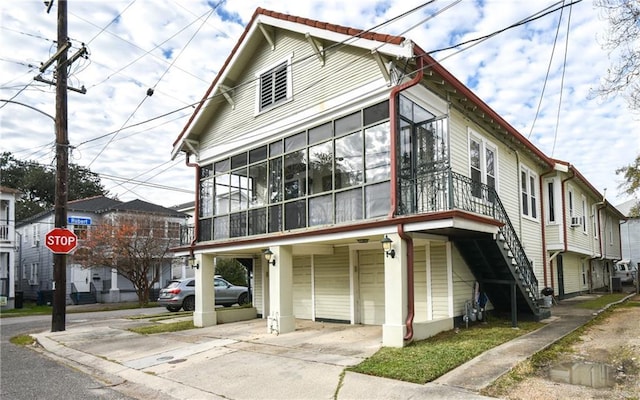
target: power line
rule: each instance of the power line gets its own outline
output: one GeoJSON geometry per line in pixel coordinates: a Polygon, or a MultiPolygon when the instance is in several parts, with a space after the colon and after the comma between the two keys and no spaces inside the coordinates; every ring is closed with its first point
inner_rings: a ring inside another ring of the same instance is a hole
{"type": "Polygon", "coordinates": [[[563,63],[562,70],[562,74],[560,88],[560,95],[559,99],[555,130],[554,135],[554,139],[551,153],[551,157],[553,157],[557,138],[560,121],[560,115],[562,106],[562,102],[564,86],[564,81],[566,69],[567,56],[568,52],[569,37],[571,18],[571,8],[569,8],[569,13],[567,23],[567,31],[565,43],[565,50],[563,63]]]}

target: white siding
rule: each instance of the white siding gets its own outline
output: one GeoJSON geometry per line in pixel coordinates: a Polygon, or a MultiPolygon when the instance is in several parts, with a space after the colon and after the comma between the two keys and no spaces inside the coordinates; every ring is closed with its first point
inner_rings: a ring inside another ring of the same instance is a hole
{"type": "MultiPolygon", "coordinates": [[[[248,144],[256,142],[256,138],[247,136],[248,132],[271,124],[276,121],[297,115],[313,106],[323,110],[323,103],[335,97],[352,92],[366,83],[380,79],[380,72],[370,54],[345,46],[327,53],[325,65],[321,66],[304,36],[290,32],[278,31],[275,51],[265,42],[263,46],[255,51],[242,75],[241,82],[249,82],[237,88],[233,93],[234,108],[221,96],[216,100],[218,111],[208,122],[208,127],[200,128],[203,132],[200,142],[201,148],[210,148],[240,140],[248,144]],[[276,64],[292,55],[292,70],[293,101],[276,106],[255,116],[255,102],[258,88],[256,78],[258,72],[276,64]]],[[[228,147],[234,151],[238,149],[236,145],[228,147]]]]}
{"type": "Polygon", "coordinates": [[[425,246],[416,246],[414,250],[414,308],[415,312],[414,321],[417,322],[428,321],[428,307],[429,301],[428,297],[430,294],[427,287],[427,270],[426,251],[425,246]]]}
{"type": "Polygon", "coordinates": [[[431,244],[431,290],[433,302],[433,319],[448,318],[448,293],[447,270],[447,266],[446,247],[444,243],[437,243],[435,242],[431,244]]]}
{"type": "Polygon", "coordinates": [[[258,313],[264,316],[266,313],[264,309],[265,300],[263,287],[264,283],[262,273],[262,266],[258,263],[254,263],[253,280],[252,287],[253,291],[252,296],[252,302],[258,313]]]}
{"type": "Polygon", "coordinates": [[[453,315],[456,316],[463,315],[464,311],[464,305],[467,300],[472,300],[474,287],[476,280],[472,273],[455,246],[452,246],[453,272],[453,288],[454,296],[453,315]]]}
{"type": "Polygon", "coordinates": [[[320,255],[314,256],[315,288],[315,300],[316,319],[322,319],[350,321],[350,292],[348,248],[344,247],[336,248],[334,255],[328,256],[324,256],[320,255]]]}

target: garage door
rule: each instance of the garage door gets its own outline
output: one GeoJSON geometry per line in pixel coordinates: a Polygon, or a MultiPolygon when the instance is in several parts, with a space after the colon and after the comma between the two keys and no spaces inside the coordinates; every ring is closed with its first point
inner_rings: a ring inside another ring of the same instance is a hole
{"type": "Polygon", "coordinates": [[[360,322],[364,324],[375,325],[382,325],[385,321],[384,271],[384,262],[383,253],[379,250],[365,250],[359,252],[359,285],[360,301],[360,322]]]}
{"type": "Polygon", "coordinates": [[[293,310],[295,318],[306,319],[312,319],[312,303],[311,256],[296,256],[293,260],[293,310]]]}
{"type": "Polygon", "coordinates": [[[316,320],[336,321],[349,322],[351,317],[350,310],[349,262],[348,248],[344,247],[340,248],[336,248],[334,254],[330,256],[326,255],[314,255],[315,289],[315,304],[316,320]]]}

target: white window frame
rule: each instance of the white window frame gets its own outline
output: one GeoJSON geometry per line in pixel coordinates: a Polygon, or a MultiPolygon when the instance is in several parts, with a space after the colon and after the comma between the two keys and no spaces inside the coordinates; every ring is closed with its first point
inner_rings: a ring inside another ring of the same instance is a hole
{"type": "Polygon", "coordinates": [[[498,194],[499,181],[498,177],[499,165],[499,155],[497,146],[492,142],[488,140],[472,129],[468,127],[468,141],[467,145],[469,178],[472,178],[472,170],[474,167],[472,166],[470,149],[472,141],[477,142],[480,148],[479,157],[480,155],[480,173],[481,183],[488,185],[488,177],[491,176],[494,181],[494,189],[498,194]],[[494,153],[494,166],[493,177],[487,170],[487,152],[490,151],[494,153]]]}
{"type": "Polygon", "coordinates": [[[288,102],[292,100],[292,62],[291,64],[292,57],[291,55],[259,71],[255,74],[256,82],[255,114],[257,115],[272,109],[288,102]],[[266,74],[271,72],[286,62],[286,99],[267,105],[263,108],[261,105],[261,87],[262,77],[266,74]]]}
{"type": "Polygon", "coordinates": [[[572,187],[569,187],[568,190],[568,205],[567,203],[569,214],[569,224],[571,223],[571,219],[574,215],[574,200],[573,191],[572,187]]]}
{"type": "Polygon", "coordinates": [[[586,196],[582,195],[581,197],[582,213],[582,229],[584,234],[586,235],[588,234],[587,227],[587,201],[586,196]]]}
{"type": "Polygon", "coordinates": [[[538,221],[538,216],[539,196],[536,183],[538,182],[538,175],[532,170],[524,165],[520,165],[519,184],[520,182],[519,190],[520,196],[521,212],[524,217],[538,221]],[[523,200],[527,200],[525,209],[523,200]],[[522,182],[523,173],[526,181],[522,182]],[[522,197],[526,195],[526,199],[522,197]]]}
{"type": "Polygon", "coordinates": [[[547,213],[546,214],[546,222],[549,224],[558,224],[559,218],[558,212],[560,209],[558,199],[560,198],[558,189],[556,189],[560,186],[556,184],[556,178],[547,178],[544,182],[544,198],[547,200],[545,205],[547,213]],[[551,212],[553,209],[553,219],[551,219],[551,212]],[[551,190],[549,190],[550,183],[552,186],[551,190]]]}
{"type": "Polygon", "coordinates": [[[39,283],[39,279],[38,274],[39,264],[37,263],[32,263],[31,266],[29,276],[29,284],[32,285],[38,285],[39,283]]]}
{"type": "Polygon", "coordinates": [[[32,242],[31,240],[32,247],[37,247],[39,244],[40,238],[39,225],[38,223],[34,223],[33,225],[32,223],[32,242]]]}
{"type": "Polygon", "coordinates": [[[594,239],[597,239],[599,236],[599,226],[598,209],[596,205],[592,205],[591,207],[592,217],[592,227],[593,231],[594,239]]]}

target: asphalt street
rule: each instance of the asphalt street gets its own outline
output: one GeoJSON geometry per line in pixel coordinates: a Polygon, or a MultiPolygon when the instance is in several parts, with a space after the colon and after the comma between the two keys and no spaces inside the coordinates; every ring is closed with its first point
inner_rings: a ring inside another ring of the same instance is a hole
{"type": "MultiPolygon", "coordinates": [[[[22,334],[41,332],[51,328],[51,316],[32,316],[24,317],[0,318],[0,397],[4,400],[63,399],[92,399],[111,400],[120,399],[125,400],[134,398],[121,393],[134,393],[138,388],[128,387],[126,383],[117,388],[105,387],[103,383],[84,373],[52,359],[33,349],[15,345],[9,342],[10,338],[22,334]]],[[[157,309],[108,311],[65,315],[67,327],[80,324],[91,324],[91,322],[133,314],[163,312],[163,308],[157,309]]]]}

